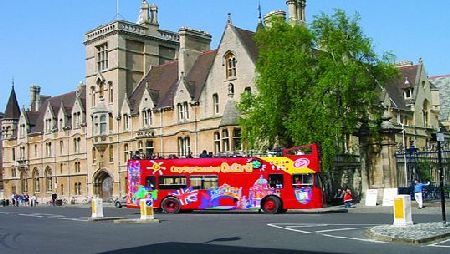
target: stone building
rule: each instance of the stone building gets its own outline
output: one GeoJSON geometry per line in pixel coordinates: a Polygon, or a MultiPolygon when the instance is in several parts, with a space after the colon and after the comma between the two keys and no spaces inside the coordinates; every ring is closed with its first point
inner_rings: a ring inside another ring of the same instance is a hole
{"type": "MultiPolygon", "coordinates": [[[[41,95],[41,87],[33,85],[30,90],[30,107],[20,111],[13,87],[5,112],[2,129],[3,143],[5,153],[3,157],[5,196],[15,192],[35,193],[43,201],[48,200],[53,192],[67,199],[74,197],[81,200],[88,196],[99,196],[106,199],[126,194],[127,160],[138,151],[141,156],[171,157],[197,156],[204,150],[214,154],[231,155],[242,151],[236,103],[243,93],[255,93],[256,63],[258,52],[252,32],[236,27],[229,16],[217,50],[210,48],[211,36],[206,32],[184,27],[175,32],[160,29],[158,18],[158,8],[143,1],[137,23],[120,20],[116,20],[87,32],[84,39],[86,51],[86,79],[75,90],[65,94],[51,97],[41,95]]],[[[437,119],[434,115],[438,111],[439,103],[435,100],[435,90],[426,78],[423,63],[399,67],[405,77],[394,84],[388,85],[382,97],[393,122],[404,123],[407,143],[411,140],[421,146],[427,146],[430,132],[435,126],[437,119]]],[[[373,151],[376,155],[371,172],[371,187],[394,185],[398,182],[396,175],[390,181],[386,171],[397,171],[386,162],[390,162],[382,148],[373,151]]],[[[288,19],[292,22],[305,22],[305,1],[286,1],[288,9],[288,19]]],[[[402,144],[402,135],[398,133],[400,124],[394,124],[397,131],[389,143],[389,151],[395,150],[396,142],[402,144]]],[[[287,15],[283,10],[267,14],[265,21],[270,22],[271,15],[287,15]]]]}
{"type": "Polygon", "coordinates": [[[430,81],[440,90],[439,96],[441,103],[441,107],[440,120],[443,126],[447,132],[450,132],[450,75],[443,75],[439,76],[436,76],[430,77],[430,81]]]}
{"type": "MultiPolygon", "coordinates": [[[[1,134],[0,137],[0,191],[3,191],[3,165],[2,160],[3,162],[3,156],[2,154],[3,148],[1,140],[1,134]]],[[[1,111],[0,114],[0,131],[2,128],[2,120],[4,116],[4,115],[1,111]]]]}
{"type": "MultiPolygon", "coordinates": [[[[61,197],[82,199],[86,196],[100,196],[106,198],[126,194],[126,162],[137,150],[141,156],[170,156],[183,157],[191,154],[197,156],[204,150],[214,154],[233,154],[242,151],[236,104],[242,93],[255,92],[255,67],[258,51],[253,37],[254,33],[234,26],[229,16],[218,49],[210,50],[211,37],[207,32],[181,27],[177,33],[160,29],[158,19],[158,8],[143,1],[137,24],[121,20],[116,20],[86,33],[84,43],[86,50],[86,80],[73,91],[62,95],[51,97],[41,95],[41,88],[34,84],[30,90],[30,107],[20,111],[13,87],[3,122],[2,133],[5,150],[4,162],[6,195],[16,192],[34,193],[45,202],[54,192],[61,197]]],[[[301,22],[303,1],[287,1],[294,21],[301,22]]]]}

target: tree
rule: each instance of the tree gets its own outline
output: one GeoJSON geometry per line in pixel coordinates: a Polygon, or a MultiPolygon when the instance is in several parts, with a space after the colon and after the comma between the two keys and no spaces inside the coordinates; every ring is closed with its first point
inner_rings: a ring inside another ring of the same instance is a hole
{"type": "Polygon", "coordinates": [[[315,142],[321,144],[322,164],[324,169],[331,168],[335,158],[347,136],[352,134],[365,119],[376,120],[379,107],[377,98],[382,84],[396,75],[397,69],[385,58],[379,59],[373,49],[371,40],[364,35],[358,23],[360,16],[348,17],[339,9],[331,16],[323,14],[315,17],[309,29],[304,25],[293,25],[279,19],[274,19],[271,26],[258,30],[255,37],[259,50],[259,55],[256,66],[258,77],[256,83],[258,94],[243,96],[239,105],[242,115],[241,121],[243,140],[252,148],[264,148],[276,145],[289,146],[315,142]]]}

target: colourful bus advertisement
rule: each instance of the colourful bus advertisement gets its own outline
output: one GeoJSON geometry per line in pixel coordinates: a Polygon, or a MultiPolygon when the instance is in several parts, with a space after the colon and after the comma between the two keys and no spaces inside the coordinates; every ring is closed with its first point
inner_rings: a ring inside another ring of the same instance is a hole
{"type": "Polygon", "coordinates": [[[184,210],[189,211],[194,210],[217,209],[229,210],[242,209],[246,210],[251,209],[262,210],[266,213],[277,213],[284,212],[288,209],[307,209],[323,207],[323,193],[319,175],[320,169],[317,144],[312,144],[283,150],[279,156],[224,157],[202,158],[190,158],[135,160],[128,160],[128,178],[127,207],[138,207],[140,198],[152,198],[154,202],[154,208],[161,209],[167,213],[177,213],[184,210]]]}

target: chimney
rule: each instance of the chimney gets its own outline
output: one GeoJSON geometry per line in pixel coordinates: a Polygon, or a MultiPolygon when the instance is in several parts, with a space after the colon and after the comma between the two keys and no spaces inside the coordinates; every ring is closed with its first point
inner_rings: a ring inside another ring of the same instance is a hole
{"type": "Polygon", "coordinates": [[[139,14],[138,23],[140,25],[147,25],[150,23],[149,12],[149,5],[147,1],[145,0],[142,1],[141,9],[139,14]]]}
{"type": "Polygon", "coordinates": [[[297,23],[299,15],[298,8],[297,9],[298,0],[287,0],[286,3],[288,7],[288,18],[291,23],[297,23]]]}
{"type": "Polygon", "coordinates": [[[204,31],[195,30],[184,27],[179,29],[179,41],[180,45],[179,54],[179,76],[180,78],[184,75],[188,74],[195,62],[197,58],[202,52],[210,50],[211,35],[204,31]]]}
{"type": "Polygon", "coordinates": [[[297,0],[297,21],[305,23],[306,21],[306,13],[305,15],[306,9],[306,0],[297,0]]]}
{"type": "Polygon", "coordinates": [[[40,106],[40,93],[41,89],[40,86],[34,85],[33,84],[30,88],[30,107],[31,111],[38,111],[40,106]]]}
{"type": "Polygon", "coordinates": [[[285,21],[286,17],[286,12],[281,10],[277,10],[279,11],[272,11],[265,15],[264,20],[266,26],[270,28],[272,26],[272,22],[275,17],[278,17],[285,21]]]}
{"type": "Polygon", "coordinates": [[[159,26],[158,19],[158,7],[154,4],[152,4],[150,8],[151,17],[150,20],[150,24],[152,25],[159,26]]]}

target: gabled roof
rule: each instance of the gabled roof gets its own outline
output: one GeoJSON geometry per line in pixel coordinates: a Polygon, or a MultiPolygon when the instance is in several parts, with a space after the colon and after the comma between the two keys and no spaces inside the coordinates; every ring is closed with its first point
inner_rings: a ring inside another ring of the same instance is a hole
{"type": "Polygon", "coordinates": [[[20,117],[21,113],[17,100],[15,90],[13,85],[12,87],[8,102],[7,103],[5,112],[4,117],[6,119],[14,119],[18,120],[20,117]]]}
{"type": "Polygon", "coordinates": [[[144,91],[146,88],[154,101],[156,108],[161,108],[168,104],[171,105],[168,100],[165,103],[166,97],[171,97],[173,103],[173,95],[171,96],[169,95],[173,85],[178,81],[178,61],[173,61],[159,66],[153,66],[140,82],[130,96],[131,112],[133,114],[138,112],[138,107],[144,93],[144,91]]]}
{"type": "Polygon", "coordinates": [[[419,65],[405,65],[397,67],[400,72],[400,76],[392,81],[387,83],[384,88],[388,94],[392,101],[398,109],[403,110],[409,110],[406,104],[404,97],[404,88],[411,87],[416,87],[417,78],[419,74],[419,69],[420,71],[419,65]]]}
{"type": "Polygon", "coordinates": [[[224,113],[219,126],[221,127],[228,126],[238,125],[239,123],[239,116],[240,116],[239,112],[236,107],[236,103],[234,101],[229,99],[226,104],[225,106],[224,113]]]}
{"type": "Polygon", "coordinates": [[[255,34],[256,33],[251,31],[242,29],[234,26],[233,27],[236,31],[239,38],[245,48],[249,54],[249,55],[253,62],[256,62],[256,60],[259,54],[259,50],[254,39],[255,34]]]}
{"type": "MultiPolygon", "coordinates": [[[[51,106],[55,115],[57,115],[62,105],[64,106],[64,110],[70,115],[69,113],[72,109],[77,99],[77,91],[71,91],[71,92],[57,96],[49,97],[41,103],[39,110],[36,112],[29,112],[28,116],[30,121],[30,125],[35,125],[34,131],[32,127],[31,133],[36,132],[42,132],[44,128],[44,119],[46,112],[48,106],[51,106]],[[37,116],[33,115],[37,112],[37,116]],[[32,117],[29,116],[32,115],[32,117]]],[[[83,105],[81,106],[86,109],[86,86],[84,85],[79,88],[80,94],[80,99],[83,105]]],[[[67,125],[70,126],[70,124],[67,125]]]]}
{"type": "Polygon", "coordinates": [[[194,101],[198,101],[200,97],[203,88],[217,53],[217,50],[211,50],[202,53],[197,59],[194,65],[191,69],[189,73],[186,77],[186,79],[189,83],[188,82],[187,87],[194,101]]]}

